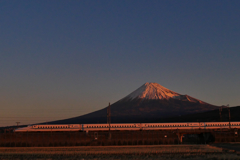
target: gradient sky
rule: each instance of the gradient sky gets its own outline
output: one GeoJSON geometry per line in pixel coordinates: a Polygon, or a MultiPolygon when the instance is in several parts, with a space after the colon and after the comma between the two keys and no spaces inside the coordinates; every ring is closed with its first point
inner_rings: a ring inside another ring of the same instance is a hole
{"type": "Polygon", "coordinates": [[[106,107],[109,102],[113,103],[135,90],[146,82],[155,82],[169,89],[182,94],[186,94],[215,105],[225,105],[236,106],[240,104],[240,0],[218,0],[163,0],[159,1],[127,0],[116,1],[106,0],[80,0],[47,0],[43,1],[21,0],[0,0],[0,126],[15,125],[17,121],[21,124],[28,124],[68,118],[78,116],[106,107]]]}

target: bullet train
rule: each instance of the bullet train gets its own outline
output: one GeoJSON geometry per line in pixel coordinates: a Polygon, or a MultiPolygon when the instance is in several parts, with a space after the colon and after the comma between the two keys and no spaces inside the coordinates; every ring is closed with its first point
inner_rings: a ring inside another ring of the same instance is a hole
{"type": "Polygon", "coordinates": [[[79,131],[87,132],[91,131],[106,131],[111,130],[111,131],[142,130],[175,130],[179,129],[179,130],[183,129],[187,130],[192,129],[217,129],[240,128],[240,122],[189,122],[186,122],[182,123],[135,123],[113,124],[61,124],[52,124],[30,125],[26,127],[18,128],[13,132],[52,132],[79,131]]]}

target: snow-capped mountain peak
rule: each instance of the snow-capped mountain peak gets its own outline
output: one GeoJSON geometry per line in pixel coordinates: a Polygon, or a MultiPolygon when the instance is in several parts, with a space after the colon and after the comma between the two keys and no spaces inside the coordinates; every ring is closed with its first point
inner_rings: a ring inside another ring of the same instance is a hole
{"type": "Polygon", "coordinates": [[[176,97],[180,96],[180,94],[170,90],[162,86],[157,83],[148,83],[148,82],[144,84],[139,88],[127,96],[126,98],[135,99],[133,98],[148,99],[167,99],[176,97]]]}

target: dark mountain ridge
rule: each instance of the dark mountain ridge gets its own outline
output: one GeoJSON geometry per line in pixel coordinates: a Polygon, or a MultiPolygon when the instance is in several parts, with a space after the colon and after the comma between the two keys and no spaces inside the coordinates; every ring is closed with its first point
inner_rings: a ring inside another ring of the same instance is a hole
{"type": "MultiPolygon", "coordinates": [[[[167,89],[156,83],[146,83],[127,96],[111,105],[111,123],[145,123],[154,121],[154,120],[186,115],[214,110],[220,108],[187,95],[182,95],[171,90],[167,89]]],[[[50,123],[61,124],[65,124],[70,123],[74,124],[89,123],[107,123],[107,107],[103,108],[103,109],[84,115],[68,119],[50,122],[50,123]]]]}

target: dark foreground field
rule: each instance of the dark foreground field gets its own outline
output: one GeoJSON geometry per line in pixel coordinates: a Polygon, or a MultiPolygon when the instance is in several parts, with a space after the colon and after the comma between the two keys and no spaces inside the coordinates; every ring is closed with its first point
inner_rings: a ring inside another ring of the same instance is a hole
{"type": "Polygon", "coordinates": [[[173,159],[192,159],[199,160],[203,159],[216,160],[221,160],[240,159],[240,157],[232,150],[228,150],[208,145],[152,145],[150,146],[94,146],[82,147],[84,146],[76,147],[22,147],[4,148],[0,148],[0,159],[9,160],[7,159],[26,160],[46,160],[44,159],[51,160],[59,159],[70,160],[74,159],[79,160],[92,159],[96,160],[109,159],[119,160],[124,159],[160,159],[164,160],[173,159]]]}

